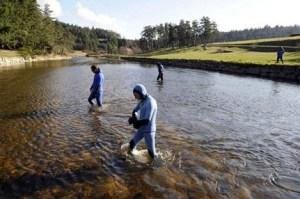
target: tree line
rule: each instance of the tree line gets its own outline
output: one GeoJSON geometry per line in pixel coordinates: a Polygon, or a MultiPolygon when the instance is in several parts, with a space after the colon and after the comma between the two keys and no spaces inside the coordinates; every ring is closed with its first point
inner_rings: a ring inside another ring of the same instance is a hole
{"type": "Polygon", "coordinates": [[[95,28],[80,27],[75,25],[71,25],[57,21],[50,16],[52,12],[47,4],[46,4],[44,8],[40,8],[36,0],[0,0],[0,49],[16,49],[26,53],[27,54],[34,54],[51,53],[62,54],[70,50],[87,50],[96,51],[100,50],[111,53],[117,52],[118,46],[118,42],[120,38],[120,35],[112,31],[108,31],[103,29],[95,28]]]}
{"type": "Polygon", "coordinates": [[[172,48],[189,46],[193,46],[201,44],[205,45],[210,42],[214,40],[214,38],[218,33],[217,24],[208,17],[202,17],[199,21],[195,20],[191,22],[190,21],[180,20],[179,24],[167,23],[157,25],[153,26],[145,26],[141,34],[140,47],[145,51],[149,51],[158,49],[163,48],[172,48]]]}
{"type": "Polygon", "coordinates": [[[117,53],[118,49],[119,41],[121,40],[119,34],[112,31],[105,30],[97,28],[79,27],[81,26],[66,24],[67,23],[57,22],[62,25],[66,31],[70,32],[74,37],[73,46],[72,44],[72,49],[77,50],[88,50],[96,52],[97,51],[102,51],[110,53],[117,53]]]}
{"type": "Polygon", "coordinates": [[[236,31],[223,32],[219,32],[218,36],[215,41],[237,41],[244,40],[259,39],[266,38],[283,37],[287,36],[300,35],[300,27],[299,25],[289,26],[276,26],[272,27],[268,25],[267,25],[262,28],[255,28],[236,31]]]}
{"type": "Polygon", "coordinates": [[[100,51],[110,53],[117,53],[121,46],[136,50],[140,48],[144,51],[150,51],[165,48],[174,48],[190,46],[195,46],[201,44],[205,47],[209,42],[223,41],[234,41],[287,36],[291,35],[300,34],[300,26],[277,26],[273,27],[267,26],[260,28],[248,29],[236,31],[222,32],[218,31],[217,24],[208,17],[203,17],[199,20],[190,21],[182,20],[177,24],[173,23],[164,23],[157,25],[144,27],[139,40],[130,40],[120,37],[119,33],[98,28],[90,28],[67,24],[56,20],[51,17],[51,11],[48,4],[44,8],[40,8],[36,0],[0,0],[0,49],[16,49],[27,54],[35,54],[50,53],[63,54],[69,50],[100,51]]]}
{"type": "Polygon", "coordinates": [[[141,34],[141,39],[139,40],[139,44],[140,48],[144,51],[150,51],[157,50],[163,48],[178,48],[192,46],[196,46],[202,44],[205,50],[207,44],[211,42],[217,42],[236,41],[267,38],[282,37],[289,36],[300,35],[300,25],[288,26],[276,26],[272,27],[268,25],[262,28],[256,28],[233,31],[223,32],[218,31],[217,24],[208,17],[202,17],[199,21],[195,20],[191,22],[190,21],[180,20],[179,24],[167,23],[157,25],[153,26],[145,26],[141,34]]]}

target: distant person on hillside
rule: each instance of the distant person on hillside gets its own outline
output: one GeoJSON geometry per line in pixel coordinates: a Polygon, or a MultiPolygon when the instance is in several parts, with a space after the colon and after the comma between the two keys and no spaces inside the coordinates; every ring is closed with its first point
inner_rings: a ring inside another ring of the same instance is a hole
{"type": "Polygon", "coordinates": [[[283,65],[284,62],[283,59],[284,52],[285,54],[285,50],[282,46],[278,48],[277,51],[277,62],[275,63],[279,63],[279,61],[281,61],[283,65]]]}
{"type": "Polygon", "coordinates": [[[92,101],[94,99],[96,99],[96,101],[99,109],[100,108],[102,107],[103,99],[103,94],[104,80],[104,76],[100,68],[99,68],[94,65],[91,66],[91,70],[94,74],[94,77],[93,82],[90,88],[90,95],[88,99],[89,103],[93,106],[94,105],[92,101]]]}
{"type": "Polygon", "coordinates": [[[163,81],[163,77],[164,67],[161,63],[157,63],[158,73],[157,81],[161,80],[162,81],[163,81]]]}

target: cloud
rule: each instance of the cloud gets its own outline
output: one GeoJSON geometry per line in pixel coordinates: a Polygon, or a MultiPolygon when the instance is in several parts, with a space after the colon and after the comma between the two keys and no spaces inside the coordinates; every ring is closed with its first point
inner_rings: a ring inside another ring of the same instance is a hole
{"type": "Polygon", "coordinates": [[[125,24],[119,21],[115,18],[111,16],[99,13],[96,13],[88,8],[84,6],[79,2],[77,2],[76,8],[78,17],[85,22],[86,22],[86,25],[105,29],[114,31],[121,34],[122,36],[126,35],[126,32],[124,28],[123,27],[124,25],[125,24]]]}
{"type": "Polygon", "coordinates": [[[60,0],[37,0],[38,3],[42,9],[44,8],[45,4],[49,4],[50,8],[50,9],[52,12],[52,17],[56,17],[55,18],[62,16],[62,10],[61,5],[59,1],[60,0]]]}

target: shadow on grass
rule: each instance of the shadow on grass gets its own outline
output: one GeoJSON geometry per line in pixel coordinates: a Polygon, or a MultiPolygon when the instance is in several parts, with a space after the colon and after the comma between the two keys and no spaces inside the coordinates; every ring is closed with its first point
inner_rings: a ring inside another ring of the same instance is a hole
{"type": "Polygon", "coordinates": [[[234,51],[223,49],[219,49],[213,52],[210,52],[210,54],[222,54],[227,53],[231,53],[234,51]]]}
{"type": "MultiPolygon", "coordinates": [[[[269,52],[276,53],[277,51],[280,46],[265,46],[261,45],[247,44],[232,44],[228,45],[223,44],[219,45],[215,45],[215,47],[221,47],[234,48],[238,48],[251,52],[269,52]]],[[[285,50],[288,52],[298,52],[300,49],[299,47],[291,46],[284,46],[285,50]]]]}
{"type": "MultiPolygon", "coordinates": [[[[169,48],[171,49],[167,49],[160,51],[151,52],[144,55],[142,55],[146,57],[153,56],[163,55],[177,53],[182,53],[187,52],[191,50],[190,48],[173,48],[175,49],[169,48]]],[[[194,49],[197,50],[199,49],[194,49]]]]}
{"type": "Polygon", "coordinates": [[[297,58],[293,59],[289,59],[286,61],[291,62],[295,63],[300,64],[300,58],[297,58]]]}

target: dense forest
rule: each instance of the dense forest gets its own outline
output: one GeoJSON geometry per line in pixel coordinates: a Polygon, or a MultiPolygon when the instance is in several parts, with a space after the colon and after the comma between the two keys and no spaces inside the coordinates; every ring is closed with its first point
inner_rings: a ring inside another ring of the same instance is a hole
{"type": "Polygon", "coordinates": [[[182,47],[195,46],[200,44],[204,45],[204,49],[206,47],[207,43],[214,42],[239,41],[246,40],[267,38],[282,37],[300,34],[300,25],[290,26],[279,26],[271,27],[267,25],[265,27],[261,28],[248,29],[236,31],[222,32],[218,31],[217,24],[208,17],[202,17],[199,21],[195,20],[191,22],[189,21],[181,20],[178,24],[166,23],[154,26],[146,26],[141,33],[140,46],[144,51],[148,51],[157,50],[163,48],[178,48],[182,47]]]}
{"type": "Polygon", "coordinates": [[[48,4],[44,8],[40,8],[36,1],[37,0],[0,0],[0,49],[16,49],[28,54],[36,54],[51,53],[62,54],[70,50],[84,50],[97,51],[101,50],[110,53],[115,53],[118,49],[118,42],[120,39],[120,35],[114,32],[96,28],[91,28],[81,27],[74,25],[70,25],[63,23],[51,18],[51,11],[48,4]]]}
{"type": "Polygon", "coordinates": [[[276,26],[272,27],[267,25],[266,26],[262,28],[258,28],[248,29],[236,31],[223,32],[219,32],[218,36],[217,36],[215,41],[236,41],[245,40],[258,39],[267,38],[282,37],[296,35],[300,35],[300,27],[299,25],[289,26],[276,26]]]}
{"type": "Polygon", "coordinates": [[[40,8],[36,0],[0,0],[0,49],[6,49],[19,50],[26,54],[41,54],[50,53],[63,54],[71,50],[78,50],[111,53],[122,53],[127,54],[129,49],[134,53],[145,51],[151,51],[163,48],[177,48],[202,44],[205,48],[208,43],[222,41],[234,41],[288,36],[296,34],[300,34],[300,26],[277,26],[273,27],[267,26],[260,28],[248,29],[236,31],[222,32],[218,31],[217,24],[208,17],[203,17],[199,20],[190,21],[182,20],[177,24],[173,23],[165,23],[153,26],[145,26],[142,32],[140,40],[131,40],[120,38],[119,34],[112,31],[96,28],[81,27],[60,22],[51,17],[51,11],[48,4],[44,8],[40,8]]]}
{"type": "Polygon", "coordinates": [[[198,45],[201,43],[205,45],[210,42],[213,41],[218,34],[217,24],[208,17],[202,17],[199,21],[195,20],[191,22],[189,21],[181,20],[178,24],[166,23],[154,26],[148,26],[144,27],[144,29],[141,34],[142,36],[140,40],[140,46],[143,50],[148,51],[154,50],[162,48],[168,48],[172,47],[172,48],[188,46],[193,46],[198,45]]]}

